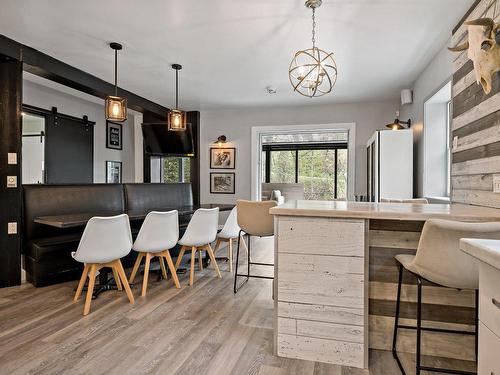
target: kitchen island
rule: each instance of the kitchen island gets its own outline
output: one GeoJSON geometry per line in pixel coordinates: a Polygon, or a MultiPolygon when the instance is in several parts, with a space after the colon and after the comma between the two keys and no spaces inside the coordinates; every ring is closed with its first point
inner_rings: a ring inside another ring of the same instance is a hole
{"type": "MultiPolygon", "coordinates": [[[[368,348],[391,350],[398,273],[394,257],[398,254],[415,254],[425,220],[432,218],[465,221],[500,221],[500,210],[457,204],[412,204],[347,202],[291,201],[269,210],[275,217],[275,281],[274,285],[275,307],[274,346],[276,355],[362,368],[368,368],[368,348]]],[[[474,330],[474,291],[457,291],[428,284],[423,287],[423,324],[429,327],[443,327],[461,330],[474,330]]],[[[474,336],[428,332],[423,339],[423,355],[474,361],[474,336]]],[[[415,325],[416,281],[408,274],[403,280],[401,314],[403,324],[415,325]]],[[[398,351],[411,353],[415,351],[414,331],[401,330],[398,340],[398,351]]]]}

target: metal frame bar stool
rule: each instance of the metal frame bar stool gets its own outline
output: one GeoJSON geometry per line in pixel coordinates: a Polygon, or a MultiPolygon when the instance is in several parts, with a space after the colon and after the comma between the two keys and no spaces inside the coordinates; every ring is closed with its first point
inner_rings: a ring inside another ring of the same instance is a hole
{"type": "Polygon", "coordinates": [[[453,374],[476,374],[476,372],[470,372],[454,369],[424,366],[421,362],[421,349],[422,333],[427,331],[457,334],[475,335],[475,353],[477,362],[478,344],[477,338],[478,330],[478,294],[479,282],[478,261],[459,250],[459,238],[485,238],[500,239],[500,223],[482,223],[460,222],[436,219],[429,219],[424,225],[418,246],[416,255],[400,254],[395,257],[399,267],[399,273],[392,348],[393,355],[402,373],[406,374],[397,352],[397,336],[399,328],[416,330],[416,375],[420,375],[421,371],[438,372],[453,374]],[[461,290],[475,290],[475,331],[466,331],[426,327],[422,327],[422,287],[424,281],[433,285],[461,290]],[[417,299],[416,326],[399,324],[402,281],[405,269],[417,279],[417,299]]]}
{"type": "Polygon", "coordinates": [[[251,274],[251,265],[274,267],[273,263],[251,262],[251,236],[268,237],[274,235],[274,217],[269,213],[269,209],[277,205],[277,201],[265,201],[261,202],[257,201],[238,200],[236,205],[237,209],[237,221],[240,228],[238,239],[235,274],[234,281],[234,293],[237,293],[240,288],[251,278],[269,279],[274,281],[274,277],[251,274]],[[246,233],[248,236],[247,255],[248,253],[247,274],[242,274],[238,273],[240,246],[242,235],[246,233]],[[238,277],[243,277],[247,278],[242,283],[238,285],[238,277]]]}

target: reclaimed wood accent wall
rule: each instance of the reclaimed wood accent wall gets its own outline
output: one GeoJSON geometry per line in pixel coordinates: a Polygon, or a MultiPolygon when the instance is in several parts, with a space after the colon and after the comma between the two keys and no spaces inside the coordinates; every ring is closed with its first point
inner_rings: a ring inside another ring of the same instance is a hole
{"type": "MultiPolygon", "coordinates": [[[[398,267],[394,257],[398,254],[415,254],[424,222],[419,221],[369,220],[369,346],[374,349],[391,350],[397,291],[398,275],[398,267]]],[[[423,305],[422,310],[423,326],[430,327],[474,331],[474,311],[475,297],[473,291],[462,291],[439,287],[426,283],[423,288],[423,305]]],[[[423,336],[422,355],[474,361],[475,356],[473,336],[426,332],[423,336]]],[[[401,323],[415,326],[417,292],[416,279],[405,271],[402,285],[401,323]]],[[[415,353],[415,331],[402,329],[398,333],[397,351],[415,353]]]]}
{"type": "MultiPolygon", "coordinates": [[[[453,104],[452,139],[456,137],[455,146],[452,150],[451,184],[452,192],[452,201],[482,206],[500,208],[500,194],[493,192],[493,174],[500,174],[500,73],[496,73],[493,79],[491,92],[487,95],[476,81],[473,63],[467,56],[467,50],[456,54],[453,66],[453,86],[452,90],[453,104]]],[[[496,18],[499,23],[500,0],[481,0],[463,21],[484,17],[496,18]]],[[[467,28],[463,23],[456,28],[450,44],[455,45],[461,43],[467,39],[467,28]]]]}

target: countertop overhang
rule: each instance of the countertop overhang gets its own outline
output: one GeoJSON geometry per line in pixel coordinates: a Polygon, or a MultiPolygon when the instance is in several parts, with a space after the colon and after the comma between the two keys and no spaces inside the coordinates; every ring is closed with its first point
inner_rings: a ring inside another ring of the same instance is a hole
{"type": "Polygon", "coordinates": [[[500,240],[482,239],[472,239],[466,238],[460,240],[460,249],[466,253],[500,270],[500,240]]]}
{"type": "Polygon", "coordinates": [[[442,219],[468,221],[500,221],[500,209],[490,208],[461,204],[423,204],[401,203],[378,203],[362,202],[340,201],[319,201],[293,200],[272,208],[268,211],[273,215],[286,216],[348,218],[376,219],[395,220],[407,220],[424,221],[428,219],[442,219]]]}

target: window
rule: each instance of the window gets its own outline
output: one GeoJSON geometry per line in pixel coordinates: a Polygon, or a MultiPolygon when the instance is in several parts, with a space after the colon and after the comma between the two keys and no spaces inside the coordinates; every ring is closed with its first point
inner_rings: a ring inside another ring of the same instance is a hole
{"type": "Polygon", "coordinates": [[[450,196],[450,182],[451,148],[450,129],[451,101],[452,97],[451,92],[451,81],[449,81],[427,100],[424,103],[424,161],[423,196],[442,198],[450,196]]]}
{"type": "Polygon", "coordinates": [[[161,182],[165,183],[169,183],[190,182],[190,158],[182,157],[166,157],[162,158],[160,164],[162,169],[161,174],[161,182]]]}
{"type": "Polygon", "coordinates": [[[264,182],[277,183],[304,183],[305,200],[323,200],[346,199],[347,195],[347,142],[339,141],[340,142],[316,143],[273,143],[263,144],[263,176],[264,182]]]}
{"type": "Polygon", "coordinates": [[[151,182],[158,183],[175,183],[190,182],[191,163],[191,159],[187,157],[151,157],[151,182]]]}

